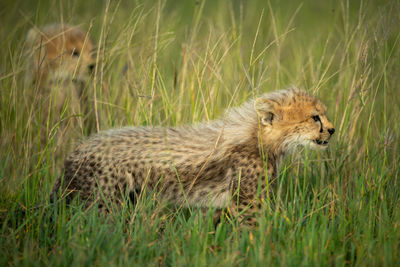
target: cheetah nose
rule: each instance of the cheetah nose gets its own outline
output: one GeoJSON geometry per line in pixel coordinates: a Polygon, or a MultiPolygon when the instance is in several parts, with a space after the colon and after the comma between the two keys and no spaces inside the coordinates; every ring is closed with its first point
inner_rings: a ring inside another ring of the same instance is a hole
{"type": "Polygon", "coordinates": [[[335,131],[335,129],[333,128],[329,129],[328,128],[328,132],[331,134],[329,135],[333,135],[335,131]]]}

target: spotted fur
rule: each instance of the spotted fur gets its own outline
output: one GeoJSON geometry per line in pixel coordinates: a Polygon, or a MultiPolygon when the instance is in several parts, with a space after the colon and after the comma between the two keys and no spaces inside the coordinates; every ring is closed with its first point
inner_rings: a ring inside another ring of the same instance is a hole
{"type": "Polygon", "coordinates": [[[79,146],[65,161],[64,173],[57,181],[52,194],[53,199],[61,188],[59,194],[71,199],[75,192],[80,192],[80,198],[87,201],[89,205],[95,200],[99,201],[98,194],[99,188],[108,200],[120,199],[123,194],[143,190],[156,190],[163,199],[173,203],[201,207],[229,208],[232,213],[246,219],[247,224],[254,224],[260,198],[266,193],[267,181],[272,181],[277,177],[279,163],[285,155],[299,145],[324,148],[333,133],[333,127],[326,117],[324,105],[314,97],[301,90],[291,89],[266,94],[237,108],[230,110],[223,119],[191,126],[173,128],[151,127],[131,127],[109,130],[93,136],[79,146]],[[321,121],[315,121],[315,116],[319,117],[321,121]]]}

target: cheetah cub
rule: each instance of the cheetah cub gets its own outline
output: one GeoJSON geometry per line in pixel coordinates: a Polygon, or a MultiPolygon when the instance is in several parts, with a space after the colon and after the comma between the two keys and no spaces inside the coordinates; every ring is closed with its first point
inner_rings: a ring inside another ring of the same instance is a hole
{"type": "Polygon", "coordinates": [[[313,148],[326,148],[331,137],[335,130],[325,114],[326,108],[319,100],[302,90],[292,89],[268,93],[237,108],[230,110],[223,119],[197,125],[174,128],[150,127],[129,127],[106,131],[93,136],[83,143],[66,159],[63,175],[57,180],[52,193],[52,200],[57,196],[65,196],[69,201],[77,191],[81,200],[85,200],[88,206],[97,200],[99,206],[105,208],[98,194],[100,190],[107,200],[114,201],[122,198],[124,194],[140,191],[144,189],[157,191],[162,199],[178,205],[189,205],[199,207],[229,208],[230,212],[245,220],[247,224],[254,225],[256,220],[255,216],[260,206],[260,200],[267,191],[267,179],[271,182],[277,175],[278,167],[284,156],[298,146],[309,146],[313,148]]]}
{"type": "MultiPolygon", "coordinates": [[[[76,26],[56,24],[52,24],[39,28],[32,28],[27,35],[27,47],[30,64],[30,69],[27,75],[26,80],[28,84],[32,85],[34,89],[30,92],[32,96],[39,96],[43,111],[41,115],[42,125],[41,142],[45,143],[47,139],[46,127],[50,124],[50,128],[54,127],[62,120],[68,119],[76,129],[78,125],[82,128],[82,121],[76,118],[76,116],[83,113],[82,106],[85,96],[84,91],[87,86],[89,77],[94,67],[94,59],[92,53],[94,45],[86,32],[76,26]],[[63,114],[63,118],[59,117],[63,114]]],[[[65,122],[62,128],[61,126],[60,132],[65,131],[66,127],[65,122]]],[[[60,142],[65,142],[61,138],[60,142]]]]}

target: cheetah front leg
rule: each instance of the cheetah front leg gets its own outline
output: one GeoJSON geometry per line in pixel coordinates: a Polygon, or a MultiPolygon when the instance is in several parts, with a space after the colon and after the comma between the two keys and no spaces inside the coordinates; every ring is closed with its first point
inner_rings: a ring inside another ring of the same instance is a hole
{"type": "Polygon", "coordinates": [[[228,209],[231,215],[238,218],[240,223],[245,225],[251,228],[257,227],[257,217],[260,213],[260,200],[254,195],[250,195],[246,196],[240,195],[240,190],[237,196],[234,195],[228,209]]]}
{"type": "Polygon", "coordinates": [[[238,180],[233,186],[232,197],[228,208],[231,214],[236,217],[239,218],[240,222],[252,228],[257,227],[257,217],[262,213],[261,209],[262,205],[262,200],[267,196],[267,192],[268,188],[267,183],[265,176],[260,176],[260,173],[256,173],[254,174],[245,176],[238,180]]]}

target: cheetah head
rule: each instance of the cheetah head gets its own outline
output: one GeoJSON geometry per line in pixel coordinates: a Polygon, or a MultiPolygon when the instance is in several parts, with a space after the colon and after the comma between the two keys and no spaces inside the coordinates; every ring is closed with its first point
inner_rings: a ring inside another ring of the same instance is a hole
{"type": "Polygon", "coordinates": [[[37,73],[41,75],[40,80],[47,78],[51,80],[65,80],[84,81],[88,78],[94,67],[94,60],[92,51],[94,46],[87,33],[78,27],[74,26],[53,24],[55,25],[49,25],[40,30],[35,28],[31,29],[28,33],[27,40],[34,54],[32,58],[32,62],[33,68],[37,73]]]}
{"type": "Polygon", "coordinates": [[[267,94],[255,100],[254,105],[258,115],[261,135],[263,140],[268,140],[262,145],[285,151],[290,150],[299,146],[307,146],[318,149],[323,149],[327,147],[330,139],[335,130],[332,124],[328,119],[326,115],[326,108],[319,100],[302,90],[294,89],[283,90],[267,94]]]}

